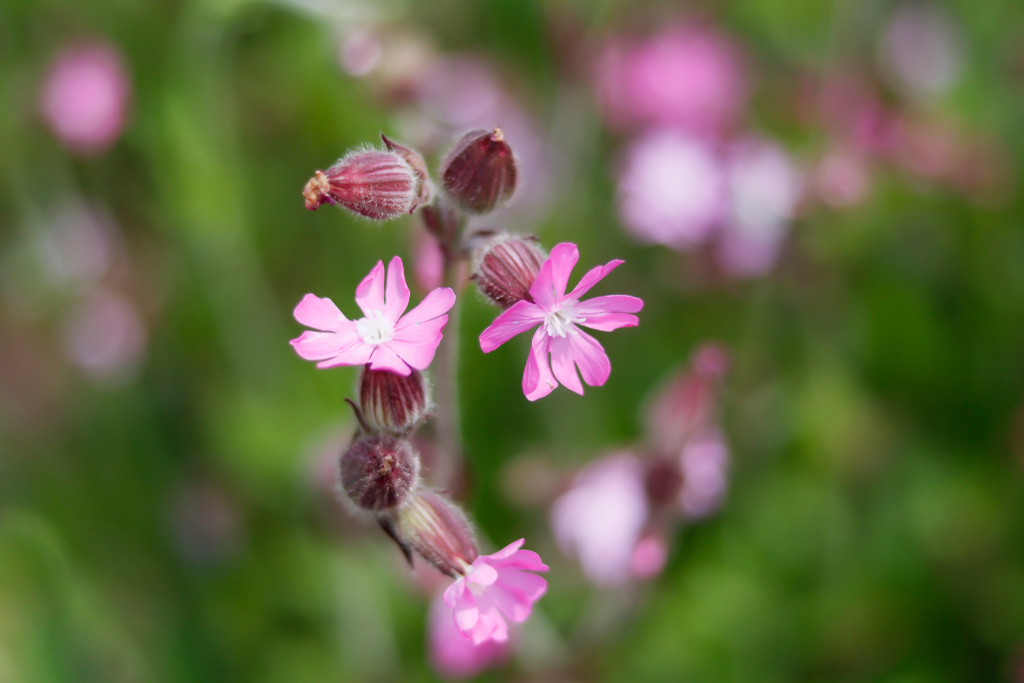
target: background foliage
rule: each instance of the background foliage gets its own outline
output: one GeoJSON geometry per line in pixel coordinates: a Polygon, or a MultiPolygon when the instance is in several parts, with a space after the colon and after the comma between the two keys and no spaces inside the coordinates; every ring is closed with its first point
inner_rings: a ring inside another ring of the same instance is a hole
{"type": "Polygon", "coordinates": [[[966,46],[963,71],[940,112],[993,145],[1001,156],[999,191],[980,197],[883,167],[872,170],[871,196],[849,208],[807,207],[795,221],[781,263],[765,278],[731,281],[700,277],[699,258],[633,242],[622,230],[613,200],[618,136],[604,127],[572,47],[636,20],[680,11],[711,18],[741,44],[752,66],[751,125],[783,141],[797,158],[811,159],[828,133],[789,114],[803,74],[870,66],[887,1],[743,0],[678,8],[670,3],[492,0],[360,4],[215,0],[168,2],[7,0],[0,10],[0,478],[0,681],[433,680],[423,635],[427,601],[388,540],[333,505],[324,473],[353,428],[346,406],[355,370],[314,371],[286,345],[300,331],[289,312],[306,291],[334,297],[347,311],[348,295],[376,259],[412,255],[416,218],[376,226],[338,211],[305,212],[299,192],[307,178],[349,148],[412,129],[421,113],[338,67],[339,30],[369,24],[494,64],[514,100],[537,121],[552,163],[546,202],[494,217],[503,227],[579,244],[584,266],[623,257],[611,290],[645,298],[640,328],[601,337],[614,366],[610,382],[580,398],[564,390],[530,404],[518,389],[526,345],[516,342],[484,357],[474,340],[495,312],[468,289],[461,322],[463,422],[472,483],[466,501],[484,536],[498,545],[524,535],[551,565],[550,589],[515,661],[484,675],[487,680],[714,681],[861,680],[915,682],[1019,680],[1024,652],[1024,206],[1016,171],[1024,160],[1024,5],[1008,0],[944,3],[966,46]],[[523,454],[538,455],[562,472],[640,438],[644,398],[707,337],[724,341],[735,359],[722,399],[733,459],[729,497],[717,516],[678,533],[665,571],[649,583],[609,592],[589,588],[550,538],[544,509],[517,502],[507,467],[523,454]],[[58,142],[37,113],[39,84],[58,50],[83,38],[108,40],[122,51],[134,92],[122,139],[101,155],[74,157],[58,142]],[[146,342],[137,359],[111,376],[85,372],[67,353],[67,322],[96,285],[120,293],[137,311],[146,342]],[[52,277],[39,246],[62,211],[83,205],[105,214],[116,228],[112,264],[94,283],[52,277]]]}

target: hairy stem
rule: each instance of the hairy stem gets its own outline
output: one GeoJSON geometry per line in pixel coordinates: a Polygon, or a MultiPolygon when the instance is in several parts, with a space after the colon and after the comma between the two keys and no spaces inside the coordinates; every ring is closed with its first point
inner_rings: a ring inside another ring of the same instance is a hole
{"type": "MultiPolygon", "coordinates": [[[[440,484],[454,490],[460,488],[462,464],[462,449],[458,386],[459,317],[461,303],[459,299],[449,312],[449,319],[437,354],[435,379],[437,411],[436,422],[439,455],[436,465],[435,477],[440,484]]],[[[459,294],[459,281],[460,253],[446,245],[442,244],[444,259],[442,284],[459,294]]]]}

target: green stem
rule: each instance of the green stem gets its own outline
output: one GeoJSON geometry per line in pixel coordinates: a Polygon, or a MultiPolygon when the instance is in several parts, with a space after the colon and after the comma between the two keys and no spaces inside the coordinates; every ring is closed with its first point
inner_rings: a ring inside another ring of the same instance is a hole
{"type": "MultiPolygon", "coordinates": [[[[437,410],[436,423],[438,446],[438,456],[434,478],[441,485],[453,490],[459,488],[462,466],[462,449],[458,386],[459,315],[461,304],[459,299],[448,313],[449,317],[437,356],[435,377],[437,410]]],[[[446,245],[441,244],[444,256],[442,284],[459,294],[459,278],[460,254],[446,245]]]]}

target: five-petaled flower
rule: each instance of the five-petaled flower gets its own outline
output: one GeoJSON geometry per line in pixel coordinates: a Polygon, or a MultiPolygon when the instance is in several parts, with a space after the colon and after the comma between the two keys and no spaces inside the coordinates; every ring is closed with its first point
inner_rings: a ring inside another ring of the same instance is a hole
{"type": "Polygon", "coordinates": [[[330,299],[307,294],[293,311],[296,321],[320,331],[307,331],[291,342],[297,353],[306,360],[318,361],[318,368],[369,364],[371,370],[387,370],[406,377],[414,370],[424,370],[430,365],[442,336],[442,329],[449,318],[446,314],[455,302],[455,293],[446,286],[432,290],[420,304],[406,314],[410,296],[401,259],[396,256],[389,263],[386,279],[383,263],[379,261],[357,288],[355,299],[365,317],[357,320],[348,320],[330,299]]]}
{"type": "Polygon", "coordinates": [[[528,572],[541,572],[549,569],[535,552],[521,549],[525,539],[521,539],[490,555],[481,555],[465,568],[465,573],[446,589],[443,596],[444,602],[453,610],[456,628],[476,645],[492,640],[499,642],[507,641],[509,636],[506,618],[520,624],[530,616],[533,604],[546,593],[547,583],[544,578],[528,572]]]}
{"type": "Polygon", "coordinates": [[[632,314],[642,310],[642,299],[626,295],[608,295],[580,301],[581,297],[623,261],[613,260],[586,273],[574,289],[566,295],[569,276],[578,260],[578,248],[572,243],[561,243],[554,247],[529,290],[532,300],[522,300],[503,312],[480,336],[480,346],[485,353],[492,351],[513,337],[539,325],[533,339],[523,378],[523,392],[531,402],[547,395],[560,383],[578,394],[583,394],[583,389],[576,371],[577,366],[584,381],[591,386],[601,386],[607,381],[611,368],[609,359],[602,346],[578,326],[604,331],[638,325],[638,317],[632,314]]]}

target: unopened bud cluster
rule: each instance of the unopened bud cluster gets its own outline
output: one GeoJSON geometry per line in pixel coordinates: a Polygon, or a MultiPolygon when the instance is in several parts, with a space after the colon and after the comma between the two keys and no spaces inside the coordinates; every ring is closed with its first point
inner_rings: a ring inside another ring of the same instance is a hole
{"type": "Polygon", "coordinates": [[[407,376],[363,366],[359,384],[359,405],[353,404],[361,430],[340,460],[341,486],[348,498],[358,507],[375,515],[379,524],[396,542],[411,563],[414,551],[442,572],[453,577],[465,573],[478,554],[471,526],[458,506],[445,496],[424,486],[419,478],[420,456],[408,438],[409,434],[428,417],[430,402],[428,386],[419,372],[414,371],[407,376]]]}

